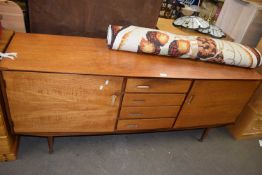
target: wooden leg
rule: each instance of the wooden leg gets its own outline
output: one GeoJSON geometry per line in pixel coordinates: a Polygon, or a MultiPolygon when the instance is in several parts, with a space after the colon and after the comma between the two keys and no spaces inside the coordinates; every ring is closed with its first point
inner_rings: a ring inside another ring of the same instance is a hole
{"type": "Polygon", "coordinates": [[[205,128],[202,134],[200,139],[199,140],[200,142],[204,142],[203,141],[207,136],[210,129],[211,128],[205,128]]]}
{"type": "Polygon", "coordinates": [[[47,137],[48,139],[48,144],[49,152],[50,154],[54,152],[53,151],[54,137],[53,136],[49,136],[47,137]]]}

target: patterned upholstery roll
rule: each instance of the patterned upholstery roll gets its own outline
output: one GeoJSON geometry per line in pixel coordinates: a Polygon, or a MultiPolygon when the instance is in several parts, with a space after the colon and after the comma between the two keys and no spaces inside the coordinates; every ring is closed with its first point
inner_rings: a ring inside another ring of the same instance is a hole
{"type": "Polygon", "coordinates": [[[116,50],[145,53],[152,54],[176,57],[183,58],[189,58],[197,60],[219,63],[222,64],[253,68],[257,67],[261,65],[261,55],[257,49],[246,46],[236,43],[223,40],[208,38],[210,37],[184,36],[178,35],[163,31],[152,29],[133,26],[124,27],[120,26],[114,26],[110,25],[108,28],[107,39],[107,43],[109,48],[116,50]]]}

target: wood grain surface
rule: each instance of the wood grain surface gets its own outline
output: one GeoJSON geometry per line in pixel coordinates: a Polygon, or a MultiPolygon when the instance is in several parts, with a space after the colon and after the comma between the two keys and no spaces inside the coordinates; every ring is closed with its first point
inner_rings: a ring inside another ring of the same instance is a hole
{"type": "Polygon", "coordinates": [[[166,31],[172,33],[179,35],[190,36],[203,36],[208,37],[208,35],[192,30],[191,30],[184,28],[180,27],[176,27],[172,24],[174,21],[174,19],[158,18],[157,24],[157,28],[160,30],[166,31]]]}
{"type": "Polygon", "coordinates": [[[124,91],[129,92],[148,92],[152,93],[156,92],[165,93],[183,93],[187,92],[190,86],[192,81],[190,80],[180,80],[156,79],[145,79],[131,78],[127,80],[126,90],[124,91]]]}
{"type": "Polygon", "coordinates": [[[2,111],[0,109],[0,136],[4,136],[8,133],[7,132],[4,120],[2,111]]]}
{"type": "Polygon", "coordinates": [[[78,74],[109,75],[133,77],[152,77],[190,79],[261,79],[262,77],[254,70],[246,68],[242,68],[215,64],[185,59],[180,59],[162,56],[158,56],[118,51],[114,51],[107,48],[106,43],[104,39],[99,39],[79,37],[61,36],[49,35],[16,33],[11,43],[8,48],[7,52],[17,52],[19,57],[15,60],[4,60],[0,62],[0,70],[36,71],[43,72],[73,73],[78,74]]]}
{"type": "Polygon", "coordinates": [[[2,154],[0,154],[0,161],[9,161],[16,160],[17,156],[17,153],[19,145],[19,136],[15,136],[14,139],[13,143],[9,152],[6,152],[2,154]]]}
{"type": "Polygon", "coordinates": [[[230,132],[233,136],[234,138],[238,139],[256,137],[261,137],[262,135],[262,115],[261,113],[257,113],[251,105],[250,104],[246,106],[239,116],[236,122],[228,127],[230,132]]]}
{"type": "Polygon", "coordinates": [[[165,128],[171,128],[173,124],[175,119],[173,118],[161,118],[156,119],[138,119],[120,120],[118,123],[117,130],[121,131],[122,130],[129,130],[127,131],[136,130],[145,130],[165,128]]]}
{"type": "Polygon", "coordinates": [[[123,101],[122,106],[134,106],[138,107],[149,106],[169,106],[180,105],[182,104],[185,97],[185,95],[183,94],[125,94],[124,97],[123,101]]]}
{"type": "Polygon", "coordinates": [[[180,108],[180,106],[158,106],[156,107],[122,107],[120,114],[120,119],[124,119],[129,118],[129,119],[136,118],[153,118],[176,117],[178,112],[180,108]]]}
{"type": "Polygon", "coordinates": [[[6,136],[0,136],[0,154],[10,153],[9,152],[11,151],[12,145],[14,140],[12,139],[14,138],[8,135],[6,136]]]}
{"type": "Polygon", "coordinates": [[[209,80],[196,80],[191,90],[186,99],[179,116],[175,124],[174,128],[192,127],[214,125],[218,124],[222,124],[233,123],[244,107],[255,90],[260,82],[258,81],[245,81],[209,80]]]}
{"type": "Polygon", "coordinates": [[[76,75],[55,74],[41,73],[21,72],[5,71],[3,73],[6,84],[6,90],[8,98],[12,120],[13,120],[15,132],[98,132],[113,131],[116,120],[119,103],[119,95],[121,90],[123,78],[116,77],[98,76],[76,75]],[[116,98],[114,103],[112,105],[113,100],[114,94],[116,98]],[[106,85],[106,80],[109,83],[106,85]]]}
{"type": "Polygon", "coordinates": [[[260,85],[256,90],[253,95],[250,101],[249,100],[249,105],[252,106],[252,107],[257,113],[262,114],[262,84],[260,84],[260,85]]]}
{"type": "Polygon", "coordinates": [[[7,47],[9,42],[10,42],[11,39],[14,34],[14,31],[10,30],[3,30],[2,33],[0,40],[0,52],[4,52],[7,47]]]}

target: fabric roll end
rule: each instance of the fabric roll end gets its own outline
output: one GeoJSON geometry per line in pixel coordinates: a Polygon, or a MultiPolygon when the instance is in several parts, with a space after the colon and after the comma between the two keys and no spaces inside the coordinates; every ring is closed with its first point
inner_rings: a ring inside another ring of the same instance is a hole
{"type": "Polygon", "coordinates": [[[258,56],[257,54],[257,62],[258,60],[257,67],[258,67],[262,65],[262,61],[261,58],[262,56],[260,51],[256,48],[253,49],[257,52],[258,56]]]}
{"type": "Polygon", "coordinates": [[[109,48],[112,48],[112,34],[113,36],[112,29],[112,25],[110,25],[108,26],[107,35],[107,44],[109,48]]]}

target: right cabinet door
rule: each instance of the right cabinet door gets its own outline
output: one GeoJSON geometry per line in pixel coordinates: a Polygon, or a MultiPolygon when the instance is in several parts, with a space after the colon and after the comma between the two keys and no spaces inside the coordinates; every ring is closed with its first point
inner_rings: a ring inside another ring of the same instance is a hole
{"type": "Polygon", "coordinates": [[[175,128],[179,128],[202,127],[212,125],[225,124],[234,122],[244,106],[248,101],[251,96],[258,85],[260,81],[232,80],[196,80],[194,83],[192,88],[186,99],[179,116],[174,126],[175,128]]]}

